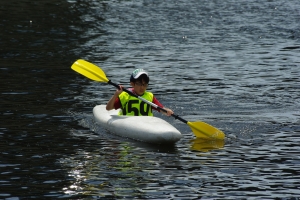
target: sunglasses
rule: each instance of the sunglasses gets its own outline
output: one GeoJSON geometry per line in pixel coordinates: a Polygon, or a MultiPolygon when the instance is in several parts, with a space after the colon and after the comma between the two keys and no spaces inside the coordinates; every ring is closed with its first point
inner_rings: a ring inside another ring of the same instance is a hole
{"type": "Polygon", "coordinates": [[[148,87],[147,86],[149,85],[147,83],[143,84],[139,82],[135,82],[135,85],[140,86],[148,87]]]}

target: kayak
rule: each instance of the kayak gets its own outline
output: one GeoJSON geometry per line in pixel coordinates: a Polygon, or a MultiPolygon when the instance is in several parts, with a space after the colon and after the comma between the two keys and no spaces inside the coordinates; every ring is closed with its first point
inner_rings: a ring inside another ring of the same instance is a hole
{"type": "Polygon", "coordinates": [[[160,118],[149,116],[124,116],[118,115],[119,110],[106,111],[106,105],[98,105],[93,108],[93,112],[96,123],[100,125],[107,130],[112,133],[119,136],[129,138],[140,141],[148,143],[153,143],[157,144],[166,143],[175,143],[180,140],[182,136],[180,132],[174,127],[170,124],[164,120],[160,118]]]}

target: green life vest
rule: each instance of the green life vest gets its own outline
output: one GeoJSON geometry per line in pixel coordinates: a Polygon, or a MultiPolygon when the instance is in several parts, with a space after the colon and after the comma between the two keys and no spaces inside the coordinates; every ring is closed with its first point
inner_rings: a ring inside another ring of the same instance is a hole
{"type": "MultiPolygon", "coordinates": [[[[152,109],[150,105],[133,96],[132,96],[125,92],[122,92],[119,96],[119,97],[121,104],[121,109],[119,113],[119,115],[136,116],[153,116],[152,109]]],[[[150,92],[145,92],[141,97],[151,102],[153,101],[153,99],[154,95],[150,92]]]]}

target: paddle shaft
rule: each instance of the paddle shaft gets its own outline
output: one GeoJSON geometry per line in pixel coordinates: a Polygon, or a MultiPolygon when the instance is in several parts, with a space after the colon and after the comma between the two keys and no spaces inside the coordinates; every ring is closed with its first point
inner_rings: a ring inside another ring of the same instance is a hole
{"type": "MultiPolygon", "coordinates": [[[[125,88],[123,88],[123,92],[124,91],[131,95],[132,96],[133,96],[150,105],[156,108],[157,109],[158,109],[167,113],[167,110],[147,100],[130,91],[125,88]]],[[[174,117],[174,118],[179,120],[187,124],[189,122],[185,120],[177,115],[173,114],[170,115],[174,117]]],[[[109,80],[107,83],[112,85],[119,89],[120,89],[120,86],[114,83],[109,80]]]]}

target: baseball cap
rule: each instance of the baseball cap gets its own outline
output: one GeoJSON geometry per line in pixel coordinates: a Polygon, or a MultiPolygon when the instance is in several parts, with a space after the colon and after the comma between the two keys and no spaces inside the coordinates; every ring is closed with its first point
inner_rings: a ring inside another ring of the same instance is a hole
{"type": "Polygon", "coordinates": [[[137,69],[132,72],[130,80],[136,79],[140,77],[142,74],[146,74],[147,76],[148,77],[149,77],[147,72],[143,69],[137,69]]]}

